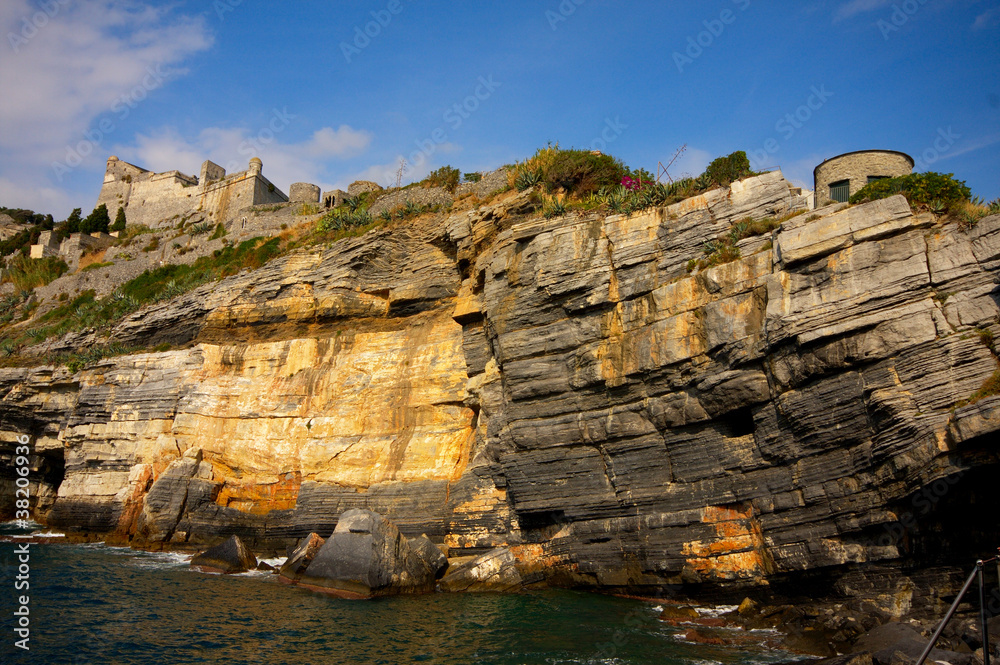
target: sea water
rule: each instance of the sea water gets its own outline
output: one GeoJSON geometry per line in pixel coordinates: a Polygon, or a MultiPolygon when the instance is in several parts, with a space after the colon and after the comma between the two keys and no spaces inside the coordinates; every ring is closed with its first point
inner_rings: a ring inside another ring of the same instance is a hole
{"type": "Polygon", "coordinates": [[[347,601],[316,594],[280,583],[276,575],[258,571],[233,576],[205,574],[189,569],[190,554],[150,553],[96,544],[60,544],[58,537],[45,544],[29,545],[28,589],[16,590],[20,568],[17,542],[0,542],[1,663],[65,664],[232,663],[288,664],[351,663],[533,664],[596,663],[632,664],[649,663],[771,663],[792,661],[796,656],[769,648],[773,635],[740,636],[748,642],[739,648],[698,644],[685,640],[686,627],[660,622],[656,603],[574,591],[550,591],[515,594],[435,594],[364,601],[347,601]],[[21,596],[28,596],[28,651],[16,646],[21,596]]]}

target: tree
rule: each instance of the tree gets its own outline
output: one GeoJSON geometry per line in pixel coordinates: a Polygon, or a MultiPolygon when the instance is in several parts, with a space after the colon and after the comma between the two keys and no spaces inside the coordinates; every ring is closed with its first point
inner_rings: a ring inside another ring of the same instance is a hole
{"type": "Polygon", "coordinates": [[[107,233],[110,225],[110,219],[106,204],[100,204],[80,225],[80,231],[84,233],[89,233],[100,232],[107,233]]]}
{"type": "Polygon", "coordinates": [[[126,219],[125,212],[123,207],[119,207],[114,224],[112,225],[110,230],[113,232],[121,232],[125,230],[126,226],[126,219]]]}
{"type": "Polygon", "coordinates": [[[78,208],[73,210],[64,223],[66,232],[69,233],[75,233],[80,231],[82,209],[78,208]]]}

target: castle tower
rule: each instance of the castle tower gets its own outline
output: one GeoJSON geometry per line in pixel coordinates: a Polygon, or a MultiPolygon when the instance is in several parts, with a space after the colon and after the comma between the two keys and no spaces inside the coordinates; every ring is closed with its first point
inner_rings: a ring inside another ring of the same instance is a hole
{"type": "Polygon", "coordinates": [[[249,172],[253,175],[261,175],[262,171],[262,161],[257,157],[255,157],[250,160],[249,165],[249,172]]]}

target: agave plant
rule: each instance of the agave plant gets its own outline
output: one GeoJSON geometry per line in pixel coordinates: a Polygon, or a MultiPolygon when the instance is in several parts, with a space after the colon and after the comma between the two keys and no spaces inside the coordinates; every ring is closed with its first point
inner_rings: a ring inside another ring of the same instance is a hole
{"type": "Polygon", "coordinates": [[[930,211],[937,215],[942,215],[946,213],[948,209],[947,204],[939,199],[935,199],[930,202],[929,207],[930,211]]]}
{"type": "Polygon", "coordinates": [[[707,174],[704,174],[695,180],[695,184],[699,190],[707,190],[712,188],[715,183],[707,174]]]}
{"type": "Polygon", "coordinates": [[[730,243],[734,245],[740,240],[749,236],[752,232],[753,224],[751,220],[747,219],[738,221],[734,224],[730,231],[730,243]]]}
{"type": "Polygon", "coordinates": [[[356,196],[352,196],[344,198],[344,203],[352,213],[357,212],[361,208],[362,204],[362,200],[361,196],[357,195],[356,196]]]}
{"type": "Polygon", "coordinates": [[[540,183],[542,179],[543,175],[540,169],[533,170],[523,167],[519,167],[515,182],[515,186],[518,191],[524,191],[540,183]]]}
{"type": "Polygon", "coordinates": [[[567,210],[565,203],[554,197],[546,204],[543,214],[547,218],[556,217],[565,214],[567,210]]]}

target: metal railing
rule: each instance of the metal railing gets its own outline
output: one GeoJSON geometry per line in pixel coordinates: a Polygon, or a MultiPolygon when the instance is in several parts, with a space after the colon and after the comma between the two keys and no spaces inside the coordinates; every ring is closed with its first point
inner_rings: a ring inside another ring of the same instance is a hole
{"type": "Polygon", "coordinates": [[[968,578],[943,619],[931,637],[929,642],[915,665],[923,665],[944,630],[956,611],[964,596],[978,576],[979,584],[980,616],[983,646],[983,657],[984,665],[990,665],[990,650],[986,600],[984,570],[986,564],[996,561],[1000,561],[1000,557],[994,557],[987,560],[978,560],[975,568],[968,578]]]}

